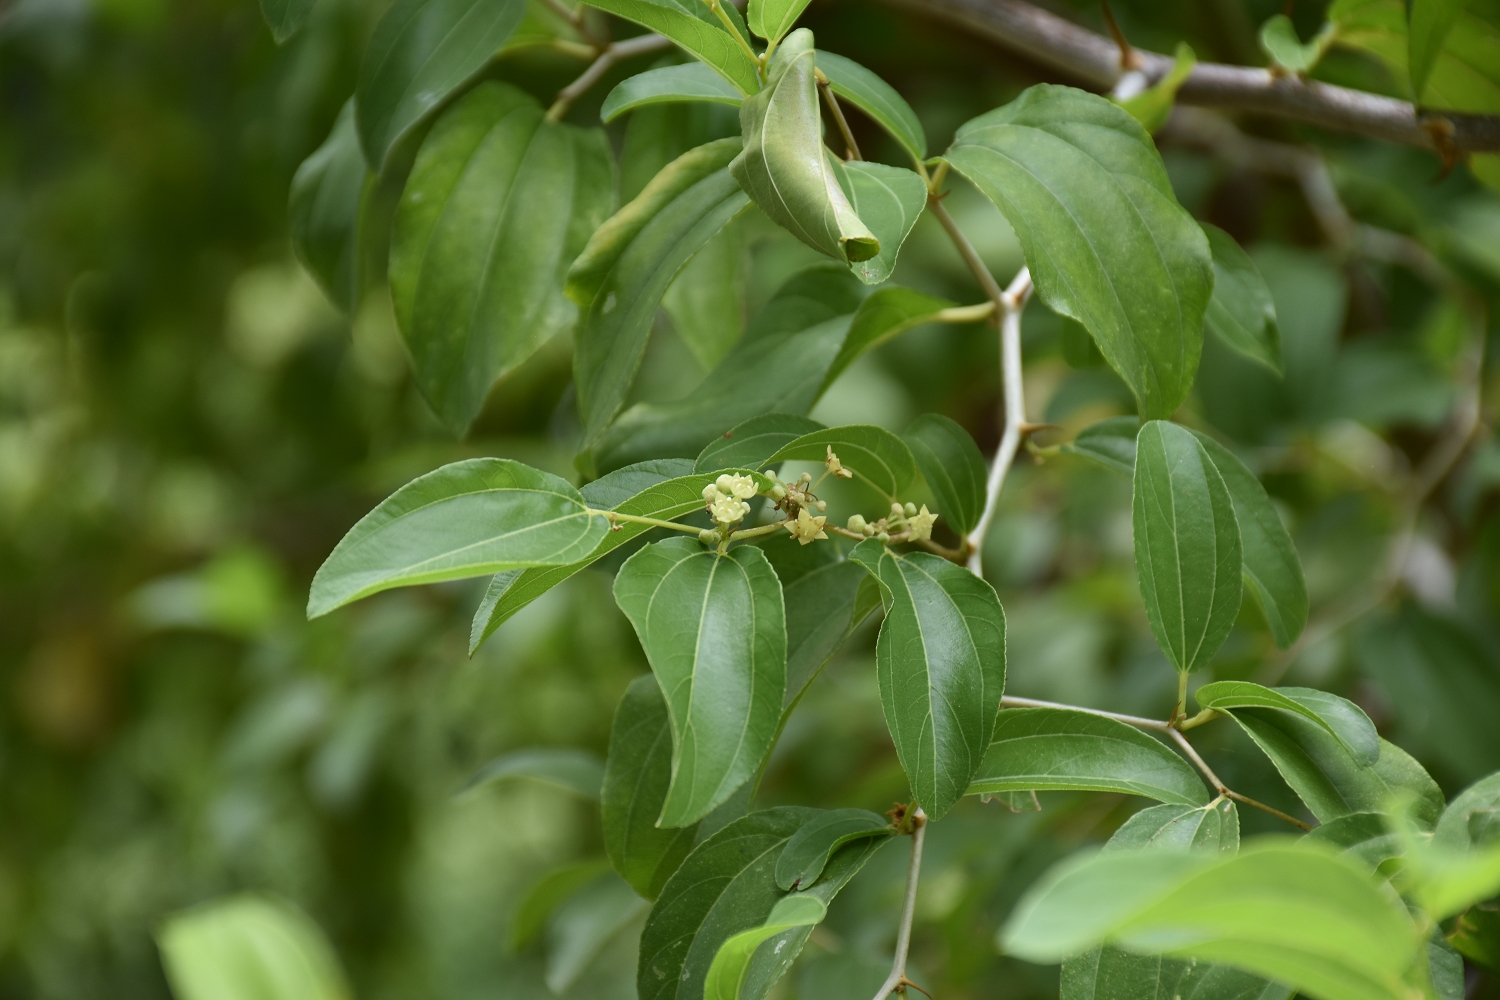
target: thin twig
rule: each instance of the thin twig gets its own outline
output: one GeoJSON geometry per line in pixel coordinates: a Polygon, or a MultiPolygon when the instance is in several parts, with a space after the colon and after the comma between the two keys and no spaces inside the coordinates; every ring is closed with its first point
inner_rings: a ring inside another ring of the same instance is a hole
{"type": "Polygon", "coordinates": [[[1181,732],[1175,728],[1169,728],[1168,732],[1183,751],[1208,779],[1218,794],[1236,801],[1262,810],[1306,831],[1312,829],[1308,824],[1259,801],[1229,789],[1200,756],[1181,732]]]}
{"type": "Polygon", "coordinates": [[[1001,698],[1001,708],[1047,708],[1081,712],[1113,719],[1140,728],[1156,731],[1167,732],[1171,730],[1170,724],[1166,721],[1134,716],[1086,707],[1035,699],[1006,695],[1001,698]]]}
{"type": "Polygon", "coordinates": [[[862,159],[861,153],[828,79],[820,70],[815,70],[817,86],[839,129],[846,146],[846,160],[857,161],[862,159]]]}
{"type": "Polygon", "coordinates": [[[674,43],[664,36],[652,34],[640,36],[605,46],[593,63],[575,80],[560,91],[546,115],[549,121],[559,121],[579,98],[591,88],[620,61],[636,56],[669,48],[674,43]]]}
{"type": "Polygon", "coordinates": [[[1230,790],[1225,790],[1222,794],[1233,800],[1261,810],[1299,828],[1305,832],[1311,830],[1312,826],[1298,819],[1259,801],[1230,790]]]}
{"type": "Polygon", "coordinates": [[[873,1000],[885,1000],[894,989],[913,984],[906,978],[906,970],[927,822],[925,813],[917,806],[911,816],[913,825],[911,853],[892,969],[887,979],[875,996],[873,1000]]]}
{"type": "Polygon", "coordinates": [[[1020,332],[1022,311],[1033,287],[1028,269],[1023,266],[1001,297],[1000,346],[1005,418],[1001,442],[989,472],[985,508],[969,540],[972,551],[969,563],[970,571],[982,578],[982,556],[984,541],[998,510],[999,497],[1019,447],[1022,435],[1028,426],[1025,414],[1020,332]]]}

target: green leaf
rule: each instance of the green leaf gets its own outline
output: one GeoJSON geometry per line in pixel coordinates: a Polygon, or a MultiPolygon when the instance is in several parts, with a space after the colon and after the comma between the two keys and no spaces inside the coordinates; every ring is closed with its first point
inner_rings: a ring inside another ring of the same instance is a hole
{"type": "Polygon", "coordinates": [[[927,187],[921,176],[910,170],[867,161],[835,162],[832,165],[854,210],[879,243],[879,252],[870,258],[851,263],[851,269],[865,284],[876,285],[885,281],[894,269],[899,250],[927,204],[927,187]]]}
{"type": "Polygon", "coordinates": [[[962,568],[929,553],[896,554],[871,538],[855,547],[849,558],[863,565],[880,585],[885,612],[877,644],[877,672],[886,721],[916,799],[932,819],[940,818],[969,788],[982,765],[993,734],[1005,679],[1005,617],[992,586],[962,568]]]}
{"type": "Polygon", "coordinates": [[[786,684],[786,632],[780,583],[762,551],[754,546],[739,546],[722,555],[704,549],[694,538],[674,538],[646,546],[628,559],[615,577],[615,599],[633,625],[667,699],[673,730],[673,761],[671,785],[658,822],[665,827],[684,826],[699,820],[754,776],[776,737],[786,684]]]}
{"type": "Polygon", "coordinates": [[[1491,972],[1500,971],[1500,911],[1491,904],[1482,904],[1471,908],[1459,917],[1453,930],[1448,939],[1451,945],[1466,958],[1491,972]]]}
{"type": "Polygon", "coordinates": [[[569,266],[613,208],[614,164],[604,132],[548,121],[533,98],[508,84],[487,81],[469,92],[438,119],[419,150],[396,215],[390,255],[390,286],[397,319],[409,349],[418,386],[443,423],[461,437],[481,410],[493,384],[532,356],[545,341],[572,328],[579,310],[562,292],[569,266]]]}
{"type": "Polygon", "coordinates": [[[895,501],[900,493],[910,486],[916,475],[916,462],[909,447],[898,437],[885,429],[871,425],[849,425],[812,431],[779,448],[764,464],[774,465],[787,461],[824,462],[830,448],[846,469],[853,472],[855,481],[865,483],[889,501],[895,501]]]}
{"type": "Polygon", "coordinates": [[[288,211],[293,249],[300,262],[311,273],[330,300],[348,313],[356,308],[360,295],[359,225],[364,194],[373,179],[364,161],[355,125],[355,107],[352,97],[344,106],[326,141],[300,165],[291,183],[288,211]]]}
{"type": "Polygon", "coordinates": [[[1072,88],[1043,84],[1028,89],[1016,101],[962,125],[945,158],[999,207],[1018,237],[1039,296],[1053,311],[1081,322],[1090,332],[1107,361],[1133,390],[1145,418],[1168,418],[1186,399],[1199,363],[1204,315],[1213,283],[1212,259],[1204,233],[1176,200],[1158,152],[1138,122],[1108,100],[1072,88]]]}
{"type": "Polygon", "coordinates": [[[392,146],[481,70],[517,27],[525,12],[525,0],[395,0],[378,21],[361,63],[356,91],[358,129],[367,164],[378,173],[384,166],[392,146]]]}
{"type": "Polygon", "coordinates": [[[1311,721],[1334,737],[1361,766],[1373,766],[1380,756],[1380,741],[1374,725],[1363,711],[1347,700],[1312,689],[1294,687],[1273,689],[1252,682],[1229,680],[1204,684],[1194,695],[1199,706],[1226,712],[1243,708],[1271,709],[1293,713],[1311,721]]]}
{"type": "Polygon", "coordinates": [[[626,412],[600,439],[593,452],[599,468],[610,468],[649,456],[669,455],[694,456],[726,431],[761,413],[806,414],[822,392],[824,377],[844,341],[865,289],[845,267],[819,266],[792,277],[752,321],[741,340],[699,386],[678,401],[660,404],[638,404],[626,412]]]}
{"type": "Polygon", "coordinates": [[[1109,840],[1104,851],[1157,849],[1170,850],[1198,850],[1232,855],[1238,851],[1240,842],[1237,809],[1231,800],[1222,798],[1201,806],[1166,804],[1146,808],[1132,815],[1109,840]]]}
{"type": "Polygon", "coordinates": [[[1210,801],[1205,785],[1188,763],[1160,742],[1122,722],[1081,711],[1045,708],[1010,708],[1001,712],[994,728],[994,738],[967,790],[968,794],[1057,789],[1119,792],[1150,797],[1159,801],[1197,807],[1210,801]]]}
{"type": "Polygon", "coordinates": [[[710,102],[689,102],[651,105],[638,108],[628,118],[620,151],[620,196],[622,203],[634,199],[660,171],[683,153],[713,140],[739,135],[738,109],[710,102]]]}
{"type": "Polygon", "coordinates": [[[1243,971],[1221,965],[1173,960],[1155,956],[1139,955],[1107,947],[1098,948],[1063,963],[1061,977],[1061,1000],[1224,1000],[1290,1000],[1292,990],[1243,971]]]}
{"type": "Polygon", "coordinates": [[[528,778],[558,787],[595,802],[600,801],[600,790],[604,777],[604,766],[593,753],[578,749],[537,747],[513,751],[491,760],[476,771],[464,785],[465,792],[502,779],[517,777],[528,778]]]}
{"type": "Polygon", "coordinates": [[[797,19],[806,8],[810,0],[750,0],[747,10],[747,21],[751,30],[758,36],[772,42],[779,40],[791,30],[797,19]]]}
{"type": "Polygon", "coordinates": [[[549,919],[561,904],[603,873],[609,871],[609,861],[603,858],[592,858],[563,865],[542,876],[520,899],[511,918],[507,942],[512,951],[518,951],[528,946],[544,929],[549,919]]]}
{"type": "Polygon", "coordinates": [[[662,306],[670,318],[673,328],[704,370],[712,370],[741,337],[745,324],[745,299],[748,258],[748,241],[743,218],[728,225],[704,245],[676,276],[663,297],[662,306]]]}
{"type": "Polygon", "coordinates": [[[1133,477],[1136,461],[1136,441],[1140,428],[1138,417],[1122,416],[1107,419],[1091,425],[1078,433],[1073,442],[1062,446],[1060,450],[1064,453],[1077,455],[1091,460],[1111,470],[1133,477]]]}
{"type": "Polygon", "coordinates": [[[1459,0],[1410,0],[1408,32],[1408,67],[1411,90],[1419,104],[1428,80],[1451,31],[1463,10],[1464,4],[1459,0]]]}
{"type": "Polygon", "coordinates": [[[832,90],[839,97],[848,101],[868,115],[901,145],[919,163],[927,158],[925,134],[919,118],[897,91],[877,75],[863,66],[841,55],[820,50],[816,52],[816,65],[828,79],[832,90]]]}
{"type": "MultiPolygon", "coordinates": [[[[737,933],[764,925],[775,905],[785,897],[774,881],[776,864],[787,843],[802,826],[818,817],[822,811],[800,807],[779,807],[750,814],[731,823],[698,845],[667,883],[652,910],[641,939],[637,986],[640,1000],[683,1000],[702,996],[707,973],[722,944],[737,933]]],[[[759,949],[738,995],[747,1000],[761,996],[798,955],[811,929],[809,925],[782,933],[759,949]]],[[[846,846],[834,855],[816,885],[798,895],[830,902],[885,840],[867,839],[846,846]]]]}
{"type": "Polygon", "coordinates": [[[1410,996],[1405,980],[1421,942],[1404,908],[1353,861],[1315,843],[1270,838],[1231,857],[1163,851],[1112,853],[1071,858],[1051,870],[1021,899],[1001,935],[1008,953],[1035,962],[1058,961],[1101,939],[1134,952],[1220,963],[1284,983],[1321,1000],[1393,1000],[1410,996]]]}
{"type": "Polygon", "coordinates": [[[941,313],[955,304],[949,301],[904,287],[887,287],[874,292],[860,304],[837,356],[823,379],[823,390],[827,389],[860,355],[915,327],[941,319],[941,313]]]}
{"type": "Polygon", "coordinates": [[[317,617],[348,603],[390,588],[451,580],[528,567],[566,565],[590,554],[609,530],[604,518],[590,513],[578,492],[562,479],[507,459],[481,458],[451,463],[408,483],[365,516],[345,535],[314,576],[308,606],[308,617],[317,617]]]}
{"type": "Polygon", "coordinates": [[[879,241],[858,216],[838,182],[822,137],[822,124],[814,73],[815,58],[811,31],[799,29],[788,36],[771,58],[766,86],[742,103],[740,111],[744,149],[729,167],[732,175],[768,216],[807,245],[842,262],[853,264],[873,258],[882,250],[879,241]]]}
{"type": "Polygon", "coordinates": [[[599,227],[569,271],[567,294],[587,310],[577,332],[574,372],[586,440],[593,441],[623,403],[640,363],[662,296],[679,270],[749,203],[725,168],[740,147],[737,138],[714,141],[682,155],[653,179],[639,196],[599,227]]]}
{"type": "Polygon", "coordinates": [[[908,428],[904,436],[938,504],[938,510],[951,527],[961,535],[967,535],[978,523],[985,505],[987,472],[985,462],[972,437],[956,422],[939,414],[926,414],[917,418],[908,428]]]}
{"type": "MultiPolygon", "coordinates": [[[[702,505],[701,490],[706,481],[698,485],[699,492],[690,496],[694,483],[685,483],[656,492],[652,487],[692,474],[691,464],[675,458],[639,463],[613,472],[582,487],[579,492],[587,506],[597,509],[614,509],[621,512],[670,520],[697,509],[702,505]]],[[[527,604],[620,545],[650,529],[643,525],[622,523],[619,530],[609,532],[592,553],[582,560],[562,566],[506,571],[498,574],[492,579],[471,625],[470,656],[502,624],[527,604]]]]}
{"type": "Polygon", "coordinates": [[[602,121],[608,123],[628,111],[652,104],[688,101],[704,101],[738,107],[744,99],[744,94],[710,67],[700,62],[655,68],[628,78],[616,85],[604,100],[600,113],[602,121]]]}
{"type": "Polygon", "coordinates": [[[349,1000],[352,996],[334,952],[323,932],[303,912],[284,902],[255,895],[241,895],[217,900],[171,915],[156,934],[173,996],[180,1000],[349,1000]]]}
{"type": "Polygon", "coordinates": [[[1177,91],[1191,73],[1196,64],[1195,52],[1184,42],[1179,42],[1176,49],[1173,66],[1163,78],[1149,88],[1130,98],[1117,102],[1150,133],[1154,133],[1166,124],[1174,105],[1177,91]]]}
{"type": "Polygon", "coordinates": [[[609,940],[645,909],[647,904],[616,873],[605,871],[561,903],[551,916],[547,929],[547,955],[544,982],[555,995],[564,994],[572,987],[609,940]]]}
{"type": "Polygon", "coordinates": [[[826,915],[826,904],[815,896],[793,895],[778,901],[762,926],[741,932],[726,940],[716,955],[706,976],[704,994],[705,1000],[739,1000],[743,996],[742,989],[757,949],[767,940],[791,929],[819,924],[826,915]]]}
{"type": "Polygon", "coordinates": [[[737,425],[712,441],[700,452],[694,464],[695,471],[705,473],[731,467],[763,469],[769,465],[769,459],[782,447],[805,434],[825,428],[819,422],[795,414],[772,413],[752,418],[737,425]]]}
{"type": "Polygon", "coordinates": [[[1370,871],[1383,873],[1385,862],[1403,855],[1403,848],[1397,835],[1391,831],[1386,814],[1370,812],[1355,812],[1320,824],[1308,834],[1308,838],[1329,844],[1364,863],[1370,871]]]}
{"type": "Polygon", "coordinates": [[[841,847],[856,840],[894,835],[895,831],[884,817],[864,809],[847,808],[827,811],[800,828],[787,844],[776,864],[776,883],[783,891],[809,887],[817,882],[832,855],[841,847]]]}
{"type": "Polygon", "coordinates": [[[644,26],[665,36],[714,70],[744,94],[754,93],[760,85],[756,63],[714,17],[707,6],[694,0],[588,0],[589,5],[644,26]]]}
{"type": "Polygon", "coordinates": [[[299,30],[316,5],[317,0],[260,0],[262,14],[278,45],[284,42],[299,30]]]}
{"type": "Polygon", "coordinates": [[[666,881],[692,849],[697,828],[695,824],[680,828],[660,828],[655,823],[665,804],[672,773],[672,734],[667,706],[655,677],[648,674],[632,680],[614,716],[602,788],[601,817],[606,851],[615,870],[643,897],[655,900],[666,881]]]}
{"type": "Polygon", "coordinates": [[[1446,807],[1438,821],[1434,832],[1433,845],[1455,851],[1466,851],[1479,847],[1485,847],[1500,840],[1500,832],[1491,821],[1500,806],[1500,774],[1492,774],[1463,791],[1446,807]]]}
{"type": "Polygon", "coordinates": [[[1280,376],[1284,372],[1274,300],[1263,278],[1251,259],[1229,234],[1212,225],[1200,223],[1207,237],[1212,254],[1214,274],[1213,292],[1205,316],[1206,327],[1236,352],[1268,368],[1280,376]]]}
{"type": "Polygon", "coordinates": [[[1299,557],[1291,538],[1259,480],[1231,451],[1201,432],[1193,432],[1222,479],[1232,501],[1241,544],[1243,577],[1248,590],[1255,597],[1278,648],[1287,649],[1303,631],[1309,614],[1309,602],[1299,557]]]}
{"type": "Polygon", "coordinates": [[[1242,548],[1233,502],[1220,473],[1191,431],[1165,420],[1145,423],[1138,434],[1132,518],[1137,575],[1149,622],[1159,645],[1179,672],[1193,672],[1207,663],[1227,638],[1236,618],[1242,598],[1242,548]]]}
{"type": "Polygon", "coordinates": [[[1310,43],[1302,42],[1291,19],[1284,14],[1276,14],[1263,24],[1259,34],[1260,46],[1269,58],[1282,69],[1291,73],[1304,74],[1310,72],[1321,59],[1330,36],[1327,29],[1310,43]]]}

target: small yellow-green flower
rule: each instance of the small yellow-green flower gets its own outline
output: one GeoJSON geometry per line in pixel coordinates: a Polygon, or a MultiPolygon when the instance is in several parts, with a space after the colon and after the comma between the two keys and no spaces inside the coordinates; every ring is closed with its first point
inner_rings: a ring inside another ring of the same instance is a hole
{"type": "Polygon", "coordinates": [[[917,541],[930,539],[933,525],[938,518],[938,514],[930,512],[924,503],[918,512],[908,518],[908,524],[911,540],[917,541]]]}
{"type": "Polygon", "coordinates": [[[749,476],[722,474],[717,479],[714,486],[722,494],[742,500],[747,500],[756,495],[757,489],[753,478],[749,476]]]}
{"type": "Polygon", "coordinates": [[[784,524],[788,531],[798,540],[801,545],[805,545],[815,540],[825,539],[828,537],[824,529],[826,521],[826,516],[811,516],[805,508],[800,510],[796,519],[788,519],[784,524]]]}
{"type": "Polygon", "coordinates": [[[717,522],[724,525],[730,525],[741,521],[750,509],[748,504],[732,496],[720,496],[710,504],[710,513],[717,522]]]}
{"type": "Polygon", "coordinates": [[[825,464],[828,471],[836,477],[843,478],[852,478],[854,474],[852,470],[845,469],[842,465],[838,457],[832,450],[831,445],[827,445],[825,464]]]}

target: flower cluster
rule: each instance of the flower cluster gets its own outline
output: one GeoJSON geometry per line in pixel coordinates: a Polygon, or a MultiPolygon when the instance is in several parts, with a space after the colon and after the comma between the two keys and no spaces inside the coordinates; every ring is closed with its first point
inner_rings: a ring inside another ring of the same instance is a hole
{"type": "Polygon", "coordinates": [[[705,487],[702,494],[708,511],[715,521],[724,526],[736,524],[750,512],[750,506],[745,501],[756,495],[757,489],[754,480],[749,476],[722,474],[714,482],[705,487]]]}
{"type": "Polygon", "coordinates": [[[848,530],[889,542],[892,533],[907,532],[906,541],[921,541],[930,539],[933,526],[939,515],[930,511],[924,503],[918,510],[917,505],[893,503],[889,514],[873,523],[867,522],[863,516],[857,514],[850,517],[847,524],[848,530]]]}

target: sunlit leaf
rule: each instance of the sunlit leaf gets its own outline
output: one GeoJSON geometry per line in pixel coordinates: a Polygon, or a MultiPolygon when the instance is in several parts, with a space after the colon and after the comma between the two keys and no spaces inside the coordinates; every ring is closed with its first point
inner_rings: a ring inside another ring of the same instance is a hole
{"type": "Polygon", "coordinates": [[[700,453],[694,463],[694,470],[700,472],[712,472],[723,468],[736,467],[763,469],[768,465],[770,457],[782,447],[807,433],[823,429],[823,425],[807,417],[785,413],[771,413],[754,417],[732,428],[708,444],[700,453]]]}
{"type": "Polygon", "coordinates": [[[701,61],[652,69],[628,78],[617,85],[606,97],[600,111],[601,119],[606,123],[629,111],[652,104],[691,101],[704,101],[739,107],[745,94],[701,61]]]}
{"type": "Polygon", "coordinates": [[[1373,872],[1384,872],[1383,867],[1387,861],[1401,856],[1404,850],[1397,835],[1390,829],[1389,818],[1385,814],[1370,812],[1355,812],[1321,823],[1308,834],[1309,838],[1327,843],[1363,862],[1373,872]]]}
{"type": "Polygon", "coordinates": [[[214,901],[170,916],[157,933],[168,981],[177,1000],[349,1000],[352,996],[336,956],[323,932],[302,912],[285,903],[260,896],[244,895],[214,901]]]}
{"type": "Polygon", "coordinates": [[[1434,830],[1433,844],[1450,850],[1464,851],[1500,842],[1500,828],[1494,821],[1500,809],[1500,774],[1492,774],[1461,792],[1444,810],[1434,830]]]}
{"type": "Polygon", "coordinates": [[[769,41],[776,41],[788,33],[811,0],[750,0],[747,10],[747,21],[750,28],[756,35],[769,41]]]}
{"type": "Polygon", "coordinates": [[[1155,133],[1167,122],[1175,102],[1177,91],[1191,73],[1196,63],[1196,54],[1185,42],[1179,42],[1176,49],[1173,65],[1166,75],[1144,91],[1118,103],[1150,133],[1155,133]]]}
{"type": "Polygon", "coordinates": [[[808,927],[821,922],[826,914],[826,904],[816,896],[796,894],[778,901],[762,926],[738,933],[724,942],[705,976],[704,1000],[750,1000],[743,988],[757,949],[769,939],[795,928],[808,927]]]}
{"type": "Polygon", "coordinates": [[[1105,851],[1154,849],[1169,850],[1199,850],[1229,854],[1237,853],[1240,844],[1238,812],[1232,799],[1222,798],[1201,806],[1189,806],[1166,804],[1146,808],[1132,815],[1110,839],[1105,851]]]}
{"type": "Polygon", "coordinates": [[[1262,50],[1284,71],[1300,74],[1310,72],[1320,60],[1331,35],[1327,27],[1318,37],[1307,43],[1302,42],[1292,21],[1286,14],[1276,14],[1263,24],[1259,34],[1259,40],[1262,50]]]}
{"type": "Polygon", "coordinates": [[[984,459],[970,434],[952,420],[939,414],[924,414],[909,426],[904,436],[938,505],[938,512],[957,533],[966,534],[977,525],[985,505],[987,472],[984,459]]]}
{"type": "Polygon", "coordinates": [[[588,0],[589,5],[644,26],[669,38],[703,63],[711,67],[743,93],[754,93],[760,85],[756,64],[714,16],[707,5],[696,0],[588,0]]]}

